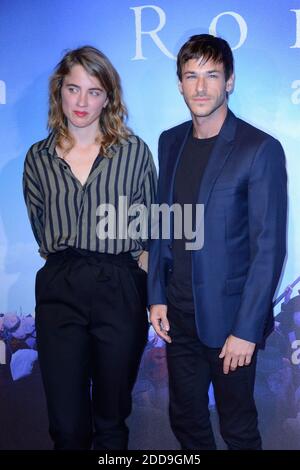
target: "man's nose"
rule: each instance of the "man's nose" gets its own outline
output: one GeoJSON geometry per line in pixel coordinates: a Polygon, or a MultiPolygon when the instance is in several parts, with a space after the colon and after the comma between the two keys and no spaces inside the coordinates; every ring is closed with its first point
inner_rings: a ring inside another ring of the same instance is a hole
{"type": "Polygon", "coordinates": [[[196,84],[196,89],[198,93],[203,93],[205,91],[206,87],[206,82],[204,77],[198,77],[196,84]]]}

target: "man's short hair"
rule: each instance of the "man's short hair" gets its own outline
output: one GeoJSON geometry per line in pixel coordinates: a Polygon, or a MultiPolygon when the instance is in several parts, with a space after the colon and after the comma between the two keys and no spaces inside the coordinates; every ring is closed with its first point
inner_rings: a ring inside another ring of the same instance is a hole
{"type": "Polygon", "coordinates": [[[204,63],[210,60],[217,63],[223,63],[225,76],[225,80],[227,81],[233,73],[234,67],[234,61],[232,52],[230,46],[224,39],[207,34],[192,35],[189,40],[182,46],[177,56],[177,74],[180,81],[182,81],[182,69],[184,64],[191,59],[199,59],[203,57],[204,63]]]}

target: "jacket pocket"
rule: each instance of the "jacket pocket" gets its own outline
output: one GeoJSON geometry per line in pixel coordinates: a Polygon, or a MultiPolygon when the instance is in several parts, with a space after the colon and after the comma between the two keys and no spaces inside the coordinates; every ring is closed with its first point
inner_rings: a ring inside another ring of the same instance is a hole
{"type": "Polygon", "coordinates": [[[245,284],[246,278],[248,276],[243,275],[232,279],[227,279],[225,282],[225,290],[227,295],[231,295],[238,294],[242,292],[245,284]]]}

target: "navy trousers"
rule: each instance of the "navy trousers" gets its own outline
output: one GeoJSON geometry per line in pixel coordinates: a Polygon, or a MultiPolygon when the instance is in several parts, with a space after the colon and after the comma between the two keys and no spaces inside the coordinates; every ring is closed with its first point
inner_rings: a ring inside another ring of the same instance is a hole
{"type": "Polygon", "coordinates": [[[223,372],[223,359],[218,358],[222,348],[209,348],[200,341],[197,335],[194,315],[180,311],[170,304],[168,310],[168,318],[170,322],[170,336],[173,342],[167,345],[167,356],[169,375],[170,403],[170,418],[173,431],[183,449],[200,450],[215,450],[216,446],[210,420],[208,405],[209,401],[208,394],[209,385],[212,381],[219,418],[221,435],[230,450],[261,450],[261,439],[257,424],[257,412],[253,396],[254,390],[256,363],[256,354],[254,354],[250,365],[237,368],[226,376],[223,372]]]}

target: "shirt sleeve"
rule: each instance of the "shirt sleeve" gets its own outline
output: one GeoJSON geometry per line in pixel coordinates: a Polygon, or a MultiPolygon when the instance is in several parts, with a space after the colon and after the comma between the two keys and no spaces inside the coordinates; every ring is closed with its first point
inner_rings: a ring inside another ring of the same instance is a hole
{"type": "Polygon", "coordinates": [[[148,147],[146,145],[147,161],[148,163],[144,178],[143,185],[143,196],[145,208],[147,209],[147,237],[142,240],[142,245],[144,250],[148,251],[149,242],[148,241],[151,234],[151,212],[152,204],[154,204],[156,200],[157,186],[157,173],[155,165],[153,159],[152,155],[148,147]]]}
{"type": "Polygon", "coordinates": [[[43,217],[44,211],[43,196],[41,191],[39,182],[35,171],[32,150],[30,149],[26,156],[24,165],[23,180],[23,192],[29,218],[34,236],[39,246],[41,246],[42,239],[43,233],[43,217]]]}

